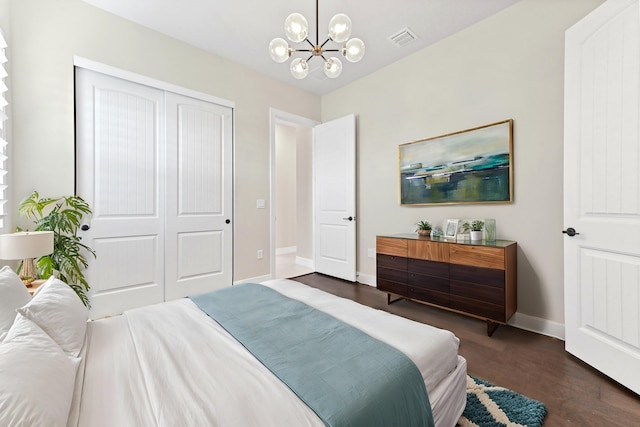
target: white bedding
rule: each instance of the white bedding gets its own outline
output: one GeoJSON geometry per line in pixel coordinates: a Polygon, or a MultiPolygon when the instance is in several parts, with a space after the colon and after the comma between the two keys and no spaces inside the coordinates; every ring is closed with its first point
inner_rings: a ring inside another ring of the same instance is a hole
{"type": "MultiPolygon", "coordinates": [[[[183,299],[127,311],[121,316],[90,322],[88,330],[86,359],[82,392],[76,409],[79,413],[77,426],[297,426],[324,426],[322,421],[280,381],[239,343],[188,299],[183,299]]],[[[437,426],[454,426],[463,410],[465,401],[466,363],[457,353],[459,341],[452,333],[366,307],[290,280],[273,280],[264,284],[288,296],[302,301],[332,315],[401,350],[417,364],[424,378],[437,426]]]]}

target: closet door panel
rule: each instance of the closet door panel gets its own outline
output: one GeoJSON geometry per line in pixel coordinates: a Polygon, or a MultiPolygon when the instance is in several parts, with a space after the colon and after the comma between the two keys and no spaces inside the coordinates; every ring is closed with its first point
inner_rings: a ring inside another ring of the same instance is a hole
{"type": "Polygon", "coordinates": [[[165,295],[168,300],[232,285],[232,278],[232,186],[232,109],[185,96],[167,92],[167,172],[166,283],[165,295]]]}
{"type": "Polygon", "coordinates": [[[77,142],[76,192],[89,203],[93,211],[88,230],[80,232],[83,241],[96,251],[97,259],[90,258],[86,276],[90,285],[91,317],[96,318],[120,313],[126,309],[162,301],[164,297],[163,281],[164,237],[164,197],[162,167],[164,160],[164,95],[162,91],[98,73],[78,68],[76,72],[77,142]]]}

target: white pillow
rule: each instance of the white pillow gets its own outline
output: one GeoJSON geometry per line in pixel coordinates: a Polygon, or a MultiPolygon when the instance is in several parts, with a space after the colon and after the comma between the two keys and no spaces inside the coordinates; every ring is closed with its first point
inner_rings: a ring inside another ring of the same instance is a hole
{"type": "Polygon", "coordinates": [[[0,342],[3,340],[6,334],[11,327],[16,317],[16,309],[28,303],[31,298],[26,287],[14,271],[9,266],[5,266],[0,269],[0,342]]]}
{"type": "Polygon", "coordinates": [[[79,359],[68,357],[48,335],[33,322],[23,316],[18,315],[6,338],[0,345],[0,418],[0,426],[38,426],[65,427],[73,394],[76,371],[79,359]]]}
{"type": "Polygon", "coordinates": [[[67,284],[52,276],[42,286],[33,298],[23,307],[18,309],[17,311],[34,322],[43,330],[69,355],[77,357],[81,351],[85,338],[88,309],[73,290],[67,284]]]}

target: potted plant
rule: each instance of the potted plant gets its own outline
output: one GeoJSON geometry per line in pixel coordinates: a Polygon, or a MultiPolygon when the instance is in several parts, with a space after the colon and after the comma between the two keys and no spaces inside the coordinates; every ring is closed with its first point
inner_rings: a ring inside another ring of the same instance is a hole
{"type": "Polygon", "coordinates": [[[484,226],[484,221],[480,220],[474,220],[470,223],[466,221],[462,224],[462,229],[466,232],[470,231],[470,240],[475,241],[482,240],[482,233],[484,226]]]}
{"type": "Polygon", "coordinates": [[[443,234],[443,232],[442,228],[438,227],[434,227],[431,231],[430,237],[432,238],[430,239],[437,239],[442,238],[443,234]]]}
{"type": "Polygon", "coordinates": [[[418,232],[419,236],[424,236],[426,237],[431,236],[430,235],[432,228],[431,224],[427,221],[422,221],[422,220],[417,223],[416,222],[417,228],[418,227],[416,231],[418,232]]]}
{"type": "Polygon", "coordinates": [[[88,265],[85,254],[95,257],[95,252],[89,247],[81,242],[81,238],[77,234],[83,216],[92,212],[88,204],[80,196],[69,196],[57,198],[41,198],[36,190],[29,197],[22,202],[18,212],[36,223],[35,231],[54,231],[54,249],[52,254],[41,257],[37,260],[37,269],[41,277],[46,278],[55,275],[70,286],[74,290],[85,305],[90,305],[87,293],[89,286],[83,271],[88,265]]]}

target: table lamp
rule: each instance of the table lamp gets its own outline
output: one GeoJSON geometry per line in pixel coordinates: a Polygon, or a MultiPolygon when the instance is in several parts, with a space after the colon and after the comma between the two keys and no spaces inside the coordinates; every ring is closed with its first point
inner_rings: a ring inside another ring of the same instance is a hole
{"type": "Polygon", "coordinates": [[[34,258],[53,253],[54,234],[53,231],[34,231],[32,232],[19,232],[0,235],[0,259],[5,260],[23,260],[23,265],[21,275],[23,281],[28,287],[35,278],[34,258]]]}

